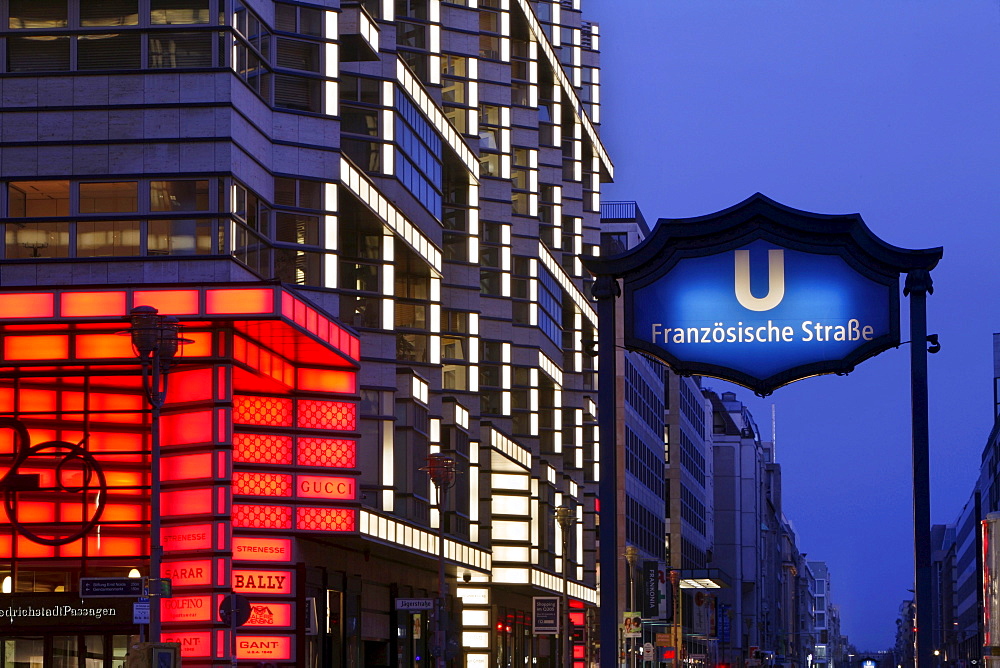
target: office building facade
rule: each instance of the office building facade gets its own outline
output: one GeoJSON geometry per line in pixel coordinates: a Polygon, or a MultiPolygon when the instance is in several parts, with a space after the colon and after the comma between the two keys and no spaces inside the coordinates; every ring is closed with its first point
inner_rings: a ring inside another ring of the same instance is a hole
{"type": "MultiPolygon", "coordinates": [[[[308,476],[298,463],[263,459],[213,470],[210,488],[229,505],[207,507],[216,535],[211,583],[175,583],[179,593],[210,603],[204,619],[163,618],[165,640],[203,627],[207,642],[185,644],[185,665],[230,665],[231,641],[215,600],[235,579],[236,507],[275,508],[247,514],[255,537],[292,539],[282,592],[264,595],[275,614],[264,617],[237,658],[289,665],[428,665],[438,651],[464,665],[556,662],[558,642],[532,633],[532,597],[569,595],[575,660],[583,664],[596,594],[596,368],[589,350],[597,325],[579,255],[598,252],[600,184],[613,176],[600,136],[599,30],[584,20],[578,0],[385,0],[297,3],[262,0],[9,0],[2,5],[2,206],[4,231],[0,285],[18,300],[34,294],[88,294],[117,306],[44,313],[29,323],[1,315],[6,338],[28,326],[74,327],[78,316],[100,333],[144,300],[199,334],[206,323],[279,319],[290,329],[246,324],[256,347],[213,350],[256,380],[212,399],[220,410],[237,411],[237,395],[349,402],[358,417],[342,438],[353,443],[348,498],[324,500],[353,517],[336,535],[280,524],[301,507],[328,507],[258,480],[264,475],[308,476]],[[207,291],[242,288],[278,294],[271,310],[209,312],[207,291]],[[436,453],[456,463],[455,482],[439,497],[426,463],[436,453]],[[317,371],[330,354],[357,375],[353,386],[330,385],[317,371]],[[433,612],[404,602],[444,599],[443,642],[433,612]],[[176,288],[199,294],[184,312],[177,300],[151,294],[176,288]],[[560,505],[573,513],[565,536],[553,516],[560,505]],[[436,571],[444,557],[444,588],[436,571]]],[[[145,554],[149,512],[126,517],[135,540],[99,566],[71,551],[54,555],[12,547],[0,557],[11,577],[11,597],[75,593],[78,584],[21,575],[52,570],[123,577],[145,554]]],[[[121,638],[136,629],[130,621],[99,641],[44,625],[27,632],[2,629],[12,656],[120,665],[121,638]]],[[[210,448],[237,460],[242,432],[299,440],[296,409],[268,407],[292,423],[215,426],[210,448]]],[[[5,378],[16,385],[31,366],[8,354],[5,378]]],[[[150,462],[147,438],[134,443],[137,462],[150,462]]],[[[6,524],[11,546],[25,542],[15,522],[6,524]]],[[[209,362],[193,354],[172,373],[209,362]]],[[[148,499],[148,478],[140,478],[136,500],[148,499]]],[[[5,415],[25,419],[24,408],[11,404],[5,415]]],[[[171,480],[171,490],[198,486],[171,480]]]]}

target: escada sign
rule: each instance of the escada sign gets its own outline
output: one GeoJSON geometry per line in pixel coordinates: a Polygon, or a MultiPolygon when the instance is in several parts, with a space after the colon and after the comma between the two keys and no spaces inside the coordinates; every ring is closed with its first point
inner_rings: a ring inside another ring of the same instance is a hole
{"type": "Polygon", "coordinates": [[[644,243],[618,256],[584,259],[592,273],[622,279],[625,347],[643,351],[663,360],[678,374],[716,377],[735,382],[764,395],[785,384],[820,373],[848,374],[858,363],[900,343],[899,316],[899,277],[902,272],[932,268],[940,257],[940,249],[908,250],[891,246],[877,238],[857,215],[829,216],[793,210],[758,194],[730,209],[701,218],[661,221],[644,243]]]}

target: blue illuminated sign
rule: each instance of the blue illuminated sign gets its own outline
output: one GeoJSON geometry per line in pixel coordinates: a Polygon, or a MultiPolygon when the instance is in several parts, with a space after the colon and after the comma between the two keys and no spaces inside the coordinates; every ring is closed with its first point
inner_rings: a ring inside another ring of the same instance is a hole
{"type": "Polygon", "coordinates": [[[891,342],[895,330],[894,311],[898,281],[872,278],[858,271],[842,255],[805,252],[760,239],[739,247],[705,256],[681,258],[656,281],[635,288],[631,298],[630,337],[666,353],[669,359],[718,366],[757,379],[767,379],[797,367],[849,359],[855,352],[891,342]]]}

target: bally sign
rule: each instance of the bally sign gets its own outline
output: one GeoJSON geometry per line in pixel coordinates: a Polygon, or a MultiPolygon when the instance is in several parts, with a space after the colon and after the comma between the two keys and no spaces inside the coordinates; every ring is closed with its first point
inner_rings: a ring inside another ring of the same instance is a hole
{"type": "Polygon", "coordinates": [[[233,591],[238,593],[259,594],[272,594],[291,595],[293,591],[293,572],[288,570],[255,570],[233,569],[232,573],[233,581],[233,591]]]}
{"type": "Polygon", "coordinates": [[[913,251],[890,246],[873,235],[858,215],[826,216],[786,208],[759,194],[731,209],[698,219],[661,220],[650,237],[637,247],[612,258],[588,258],[584,261],[593,273],[623,278],[625,344],[629,349],[642,350],[663,360],[681,375],[705,375],[733,381],[764,395],[785,384],[814,374],[850,372],[859,362],[899,344],[899,273],[934,265],[939,251],[913,251]]]}

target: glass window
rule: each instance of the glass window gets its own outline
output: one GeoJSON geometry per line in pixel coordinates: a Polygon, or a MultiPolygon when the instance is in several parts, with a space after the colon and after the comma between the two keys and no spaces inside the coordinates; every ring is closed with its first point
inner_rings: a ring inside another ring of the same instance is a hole
{"type": "Polygon", "coordinates": [[[66,36],[40,36],[13,36],[7,38],[8,52],[8,72],[66,71],[70,70],[70,38],[66,36]]]}
{"type": "Polygon", "coordinates": [[[283,38],[279,38],[275,41],[277,46],[276,65],[279,67],[320,73],[321,67],[319,43],[283,38]]]}
{"type": "Polygon", "coordinates": [[[117,69],[139,69],[141,65],[141,35],[137,33],[82,35],[78,36],[77,47],[77,67],[81,70],[117,69]]]}
{"type": "Polygon", "coordinates": [[[153,220],[148,222],[147,243],[148,255],[203,255],[214,254],[218,252],[213,241],[213,231],[214,225],[212,220],[153,220]]]}
{"type": "Polygon", "coordinates": [[[204,24],[209,23],[209,0],[150,0],[150,15],[151,23],[155,25],[174,24],[204,24]]]}
{"type": "Polygon", "coordinates": [[[81,27],[90,27],[138,25],[138,0],[102,0],[98,2],[79,2],[81,27]]]}
{"type": "Polygon", "coordinates": [[[135,212],[139,209],[137,204],[138,188],[138,183],[134,182],[80,183],[79,202],[79,213],[104,213],[135,212]]]}
{"type": "Polygon", "coordinates": [[[70,223],[15,223],[6,225],[6,257],[10,259],[33,258],[43,257],[48,258],[69,257],[70,223]]]}
{"type": "Polygon", "coordinates": [[[158,31],[150,34],[149,39],[149,67],[160,69],[210,67],[212,63],[211,33],[205,32],[168,32],[158,31]]]}
{"type": "Polygon", "coordinates": [[[163,180],[150,182],[150,211],[196,211],[209,209],[209,195],[208,180],[163,180]]]}
{"type": "Polygon", "coordinates": [[[140,255],[140,230],[138,221],[79,221],[77,225],[77,246],[76,253],[77,257],[100,257],[111,256],[116,257],[140,255]]]}
{"type": "Polygon", "coordinates": [[[322,11],[317,9],[302,7],[281,3],[275,3],[275,29],[285,32],[295,32],[306,35],[322,37],[323,19],[322,11]]]}
{"type": "Polygon", "coordinates": [[[8,217],[18,217],[69,216],[69,181],[56,180],[58,181],[33,181],[11,182],[8,186],[8,217]]]}
{"type": "Polygon", "coordinates": [[[321,81],[300,76],[288,75],[274,75],[274,106],[279,108],[302,111],[322,112],[322,107],[320,94],[321,86],[321,81]]]}
{"type": "Polygon", "coordinates": [[[274,248],[275,277],[283,282],[301,285],[305,284],[316,285],[321,284],[321,253],[303,251],[295,249],[274,248]]]}
{"type": "Polygon", "coordinates": [[[319,218],[315,216],[280,211],[275,213],[275,241],[309,245],[317,245],[319,241],[319,218]]]}
{"type": "Polygon", "coordinates": [[[46,29],[67,27],[68,23],[67,0],[9,0],[9,29],[46,29]]]}

